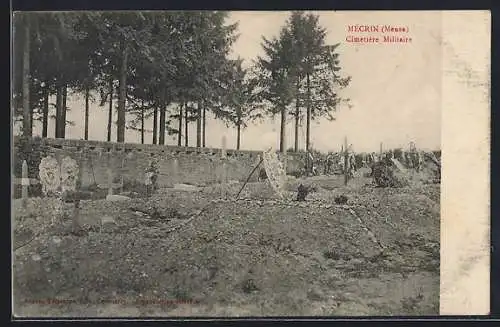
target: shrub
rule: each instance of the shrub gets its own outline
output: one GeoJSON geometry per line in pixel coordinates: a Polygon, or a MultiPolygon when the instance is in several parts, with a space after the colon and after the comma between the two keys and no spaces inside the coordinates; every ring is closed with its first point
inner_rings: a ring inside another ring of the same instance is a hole
{"type": "Polygon", "coordinates": [[[404,159],[403,156],[403,152],[401,148],[396,148],[398,149],[394,149],[394,158],[400,161],[402,161],[404,159]]]}
{"type": "Polygon", "coordinates": [[[248,294],[253,292],[259,290],[259,289],[256,285],[253,279],[249,278],[251,279],[246,279],[243,283],[242,288],[244,293],[248,294]]]}
{"type": "Polygon", "coordinates": [[[386,161],[382,161],[375,163],[372,167],[372,176],[377,187],[401,187],[406,186],[407,182],[402,176],[398,176],[394,171],[394,167],[386,161]]]}

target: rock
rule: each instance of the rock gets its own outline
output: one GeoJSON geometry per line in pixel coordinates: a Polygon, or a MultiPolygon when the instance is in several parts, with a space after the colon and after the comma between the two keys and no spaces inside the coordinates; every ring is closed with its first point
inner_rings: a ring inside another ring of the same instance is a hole
{"type": "Polygon", "coordinates": [[[349,263],[349,264],[354,265],[358,265],[363,264],[363,260],[358,258],[354,258],[350,260],[349,263]]]}
{"type": "Polygon", "coordinates": [[[106,215],[101,218],[101,223],[102,225],[111,224],[115,224],[115,219],[112,217],[106,215]]]}
{"type": "Polygon", "coordinates": [[[197,191],[200,189],[196,186],[187,184],[174,184],[174,188],[175,190],[186,191],[197,191]]]}
{"type": "Polygon", "coordinates": [[[33,261],[39,261],[41,260],[41,256],[38,254],[33,254],[35,255],[31,255],[33,256],[31,257],[33,261]]]}
{"type": "Polygon", "coordinates": [[[56,244],[60,244],[62,240],[61,239],[60,237],[56,236],[55,235],[52,239],[53,243],[56,244]]]}
{"type": "Polygon", "coordinates": [[[313,301],[322,301],[325,297],[325,296],[321,289],[317,287],[313,287],[308,291],[307,298],[313,301]]]}
{"type": "Polygon", "coordinates": [[[107,201],[123,201],[130,200],[131,198],[127,196],[121,195],[107,195],[106,198],[107,201]]]}

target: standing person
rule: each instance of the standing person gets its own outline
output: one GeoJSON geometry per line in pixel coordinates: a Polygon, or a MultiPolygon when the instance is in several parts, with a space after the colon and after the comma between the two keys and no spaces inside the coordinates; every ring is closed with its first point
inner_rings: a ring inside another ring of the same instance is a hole
{"type": "Polygon", "coordinates": [[[333,155],[330,151],[328,154],[326,158],[325,169],[325,173],[326,175],[330,175],[331,173],[333,162],[333,155]]]}
{"type": "Polygon", "coordinates": [[[356,159],[356,157],[354,153],[351,153],[351,158],[350,156],[351,162],[351,177],[354,177],[354,173],[358,170],[356,159]]]}

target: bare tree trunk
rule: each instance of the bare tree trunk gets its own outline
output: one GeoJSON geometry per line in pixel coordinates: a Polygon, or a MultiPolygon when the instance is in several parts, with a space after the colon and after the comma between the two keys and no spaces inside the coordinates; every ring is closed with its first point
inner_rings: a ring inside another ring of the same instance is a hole
{"type": "Polygon", "coordinates": [[[141,144],[144,144],[145,140],[145,130],[144,124],[145,126],[144,113],[144,100],[142,100],[141,109],[141,144]]]}
{"type": "Polygon", "coordinates": [[[119,90],[118,104],[117,125],[117,142],[124,143],[125,139],[125,128],[126,116],[125,118],[126,91],[128,56],[128,51],[124,43],[124,50],[120,69],[119,90]]]}
{"type": "Polygon", "coordinates": [[[32,137],[32,126],[31,121],[32,117],[32,112],[30,104],[30,84],[31,86],[30,77],[30,27],[29,22],[28,15],[25,16],[24,33],[23,62],[23,127],[23,135],[27,137],[32,137]]]}
{"type": "Polygon", "coordinates": [[[61,128],[62,123],[62,119],[63,115],[62,116],[63,106],[63,86],[59,84],[57,87],[56,94],[56,107],[55,128],[55,138],[62,138],[62,126],[61,128]]]}
{"type": "Polygon", "coordinates": [[[88,140],[89,116],[89,101],[90,91],[88,86],[86,86],[85,91],[85,118],[84,135],[84,139],[87,140],[88,140]]]}
{"type": "Polygon", "coordinates": [[[107,136],[107,141],[110,142],[111,142],[112,121],[113,111],[113,97],[114,93],[113,84],[113,80],[114,79],[110,78],[109,83],[109,108],[108,117],[107,136]]]}
{"type": "Polygon", "coordinates": [[[67,109],[67,85],[65,84],[63,88],[63,100],[61,118],[61,137],[64,138],[65,138],[66,127],[67,109]]]}
{"type": "Polygon", "coordinates": [[[165,90],[162,90],[160,108],[159,137],[159,144],[164,145],[165,143],[166,115],[166,107],[165,94],[165,90]]]}
{"type": "Polygon", "coordinates": [[[295,131],[294,150],[296,152],[298,152],[298,146],[299,148],[298,142],[299,131],[300,117],[300,105],[299,96],[300,80],[297,80],[297,84],[296,91],[297,92],[296,97],[295,119],[295,131]]]}
{"type": "Polygon", "coordinates": [[[43,111],[42,114],[42,136],[43,138],[47,138],[48,132],[48,123],[49,103],[49,91],[47,86],[44,91],[43,111]]]}
{"type": "Polygon", "coordinates": [[[188,118],[188,106],[186,103],[184,111],[185,115],[184,124],[185,122],[185,146],[188,147],[188,129],[189,125],[188,118]]]}
{"type": "Polygon", "coordinates": [[[202,127],[203,127],[202,136],[202,146],[205,147],[206,145],[206,108],[204,104],[203,108],[202,127]]]}
{"type": "Polygon", "coordinates": [[[306,75],[307,89],[307,103],[306,132],[306,151],[310,151],[310,133],[311,113],[311,101],[310,82],[310,78],[309,74],[306,75]]]}
{"type": "Polygon", "coordinates": [[[158,117],[158,109],[155,105],[153,115],[153,144],[157,144],[158,124],[157,125],[158,117]]]}
{"type": "Polygon", "coordinates": [[[237,150],[240,150],[241,132],[241,124],[240,122],[237,126],[237,150]]]}
{"type": "Polygon", "coordinates": [[[202,107],[201,102],[200,100],[197,104],[197,119],[196,124],[197,122],[196,128],[197,126],[197,132],[196,145],[197,147],[201,147],[201,141],[202,137],[201,133],[202,117],[202,107]]]}
{"type": "Polygon", "coordinates": [[[182,129],[183,111],[183,103],[181,103],[179,107],[179,113],[178,130],[178,146],[180,147],[182,144],[182,139],[181,141],[182,135],[182,129]]]}
{"type": "Polygon", "coordinates": [[[285,149],[286,143],[285,145],[286,129],[285,130],[286,122],[286,106],[283,105],[281,109],[281,117],[280,136],[280,152],[286,152],[286,147],[285,149]]]}

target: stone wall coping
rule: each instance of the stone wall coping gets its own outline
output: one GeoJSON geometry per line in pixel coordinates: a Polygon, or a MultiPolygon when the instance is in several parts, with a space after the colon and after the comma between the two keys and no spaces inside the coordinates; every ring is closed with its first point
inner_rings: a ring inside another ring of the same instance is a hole
{"type": "MultiPolygon", "coordinates": [[[[126,150],[130,151],[139,150],[149,152],[157,152],[186,153],[209,154],[220,155],[222,148],[204,148],[167,145],[149,144],[125,143],[121,143],[91,140],[71,139],[40,138],[36,138],[37,142],[44,145],[66,148],[87,148],[91,147],[96,148],[110,149],[114,151],[119,151],[126,150]]],[[[258,156],[264,151],[226,149],[226,152],[228,156],[248,155],[258,156]]],[[[14,144],[18,143],[20,136],[14,136],[14,144]]],[[[302,155],[301,153],[288,153],[288,156],[293,156],[302,155]]]]}

